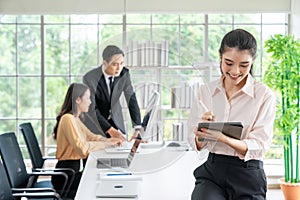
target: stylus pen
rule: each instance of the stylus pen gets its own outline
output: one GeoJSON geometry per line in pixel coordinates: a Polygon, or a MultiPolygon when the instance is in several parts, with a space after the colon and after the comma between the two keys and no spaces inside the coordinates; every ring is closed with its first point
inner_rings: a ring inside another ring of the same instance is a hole
{"type": "MultiPolygon", "coordinates": [[[[204,112],[208,112],[209,110],[208,109],[202,101],[203,100],[199,100],[199,102],[204,110],[206,111],[204,112]]],[[[215,116],[211,115],[209,119],[207,120],[212,121],[213,117],[215,116]]]]}
{"type": "Polygon", "coordinates": [[[203,100],[199,100],[199,102],[204,110],[206,111],[204,112],[208,112],[209,110],[208,109],[202,101],[203,100]]]}
{"type": "Polygon", "coordinates": [[[107,174],[107,176],[121,176],[132,175],[132,173],[110,173],[112,174],[107,174]]]}

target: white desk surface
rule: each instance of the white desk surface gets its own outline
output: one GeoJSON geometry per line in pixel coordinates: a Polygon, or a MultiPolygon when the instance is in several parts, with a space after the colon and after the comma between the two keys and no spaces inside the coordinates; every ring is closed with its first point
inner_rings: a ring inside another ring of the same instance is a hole
{"type": "MultiPolygon", "coordinates": [[[[139,198],[96,198],[96,189],[97,185],[96,182],[99,181],[99,176],[100,170],[96,168],[97,157],[127,157],[127,154],[108,154],[103,151],[93,152],[90,155],[87,161],[86,165],[75,199],[78,200],[95,200],[93,199],[118,200],[136,199],[143,200],[164,200],[168,199],[177,200],[186,200],[191,198],[191,194],[194,188],[195,178],[194,180],[193,171],[207,159],[203,154],[200,156],[194,151],[178,151],[164,147],[165,148],[152,150],[144,149],[140,149],[140,153],[136,155],[135,159],[132,163],[130,168],[126,170],[142,176],[141,191],[139,198]]],[[[272,195],[270,190],[267,195],[267,199],[273,199],[268,197],[272,195]]]]}
{"type": "MultiPolygon", "coordinates": [[[[140,149],[140,153],[136,155],[128,171],[129,171],[142,176],[141,192],[138,199],[149,200],[172,199],[177,200],[190,199],[191,193],[194,187],[194,183],[193,170],[203,162],[199,160],[196,151],[176,151],[176,149],[168,149],[167,147],[162,149],[157,149],[150,153],[148,149],[140,149]]],[[[100,170],[96,168],[97,157],[106,157],[110,155],[103,152],[92,152],[88,159],[75,199],[78,200],[85,200],[102,199],[95,196],[96,190],[96,181],[99,180],[99,176],[100,170]]],[[[126,153],[121,156],[115,154],[109,156],[119,157],[127,157],[126,153]]],[[[109,200],[110,198],[104,198],[105,200],[109,200]]],[[[111,199],[115,200],[119,198],[112,198],[111,199]]],[[[121,198],[120,199],[125,200],[125,198],[121,198]]]]}

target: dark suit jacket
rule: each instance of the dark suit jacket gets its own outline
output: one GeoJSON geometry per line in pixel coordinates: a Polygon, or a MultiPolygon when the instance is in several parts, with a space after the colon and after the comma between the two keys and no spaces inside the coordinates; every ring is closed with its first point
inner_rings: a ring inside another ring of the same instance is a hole
{"type": "Polygon", "coordinates": [[[107,87],[102,70],[102,64],[101,66],[93,69],[86,73],[83,77],[83,81],[90,89],[92,102],[90,106],[89,111],[86,118],[84,122],[89,129],[96,134],[100,134],[105,135],[105,133],[111,126],[108,120],[110,105],[111,107],[111,116],[114,123],[124,134],[125,132],[125,128],[121,105],[119,100],[122,93],[124,94],[128,107],[133,126],[141,124],[141,118],[140,111],[134,90],[131,81],[129,71],[128,69],[124,67],[119,76],[114,78],[114,88],[112,93],[111,100],[108,92],[107,87]]]}

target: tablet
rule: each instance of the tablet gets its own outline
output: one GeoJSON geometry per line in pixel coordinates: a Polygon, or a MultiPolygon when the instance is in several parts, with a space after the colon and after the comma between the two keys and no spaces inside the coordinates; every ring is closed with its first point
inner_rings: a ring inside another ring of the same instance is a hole
{"type": "Polygon", "coordinates": [[[201,128],[205,128],[213,130],[221,131],[224,134],[228,136],[236,139],[240,139],[243,127],[242,123],[240,122],[201,122],[199,123],[198,124],[198,130],[201,131],[201,128]]]}

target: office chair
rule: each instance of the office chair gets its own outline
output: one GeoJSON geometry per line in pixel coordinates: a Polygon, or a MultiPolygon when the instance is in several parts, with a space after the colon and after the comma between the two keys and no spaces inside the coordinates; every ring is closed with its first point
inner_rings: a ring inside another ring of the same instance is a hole
{"type": "Polygon", "coordinates": [[[37,138],[31,123],[27,122],[19,125],[19,129],[20,129],[22,133],[29,153],[32,165],[32,171],[48,171],[63,172],[67,174],[68,176],[68,182],[66,186],[65,191],[68,192],[70,187],[71,186],[75,176],[75,172],[73,169],[69,168],[44,168],[44,164],[46,160],[51,159],[56,159],[54,158],[46,158],[42,156],[42,152],[41,152],[37,138]]]}
{"type": "Polygon", "coordinates": [[[8,179],[4,168],[2,162],[0,162],[0,200],[13,200],[18,199],[22,197],[24,197],[32,199],[56,199],[60,200],[61,199],[59,195],[52,189],[47,189],[39,188],[35,189],[27,188],[18,188],[18,189],[10,187],[10,184],[8,179]]]}
{"type": "Polygon", "coordinates": [[[11,186],[13,188],[53,188],[51,180],[35,181],[37,176],[60,176],[64,177],[64,181],[63,186],[59,194],[63,197],[68,180],[68,175],[63,172],[55,172],[51,171],[37,172],[28,173],[26,168],[20,148],[16,137],[14,132],[10,132],[6,133],[0,135],[0,153],[3,163],[5,169],[11,186]]]}
{"type": "Polygon", "coordinates": [[[40,149],[38,141],[32,126],[30,122],[28,122],[19,125],[19,129],[20,129],[24,137],[25,142],[27,146],[29,153],[31,159],[32,165],[33,170],[42,170],[43,167],[46,160],[49,159],[55,159],[54,157],[52,158],[44,158],[40,149]]]}

